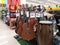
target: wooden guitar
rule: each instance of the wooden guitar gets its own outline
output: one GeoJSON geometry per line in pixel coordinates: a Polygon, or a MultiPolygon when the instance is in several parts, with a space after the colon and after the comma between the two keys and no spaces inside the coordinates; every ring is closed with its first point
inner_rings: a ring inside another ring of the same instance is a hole
{"type": "Polygon", "coordinates": [[[22,38],[29,41],[33,39],[34,37],[34,32],[32,27],[30,27],[30,26],[28,23],[24,23],[23,25],[23,29],[22,38]]]}
{"type": "Polygon", "coordinates": [[[24,22],[22,18],[21,19],[19,18],[17,29],[17,33],[19,36],[20,38],[22,35],[21,36],[23,29],[23,27],[22,27],[24,22]]]}
{"type": "Polygon", "coordinates": [[[23,23],[20,19],[20,17],[18,17],[17,22],[17,24],[15,32],[21,37],[22,31],[23,30],[22,27],[23,23]]]}
{"type": "Polygon", "coordinates": [[[23,27],[23,22],[21,21],[19,21],[18,31],[17,32],[20,38],[22,33],[23,30],[22,25],[23,27]]]}
{"type": "Polygon", "coordinates": [[[16,29],[15,31],[17,34],[19,26],[20,17],[17,17],[16,22],[16,29]]]}
{"type": "Polygon", "coordinates": [[[35,18],[31,18],[29,19],[30,21],[29,22],[30,26],[34,26],[36,22],[35,18]]]}
{"type": "Polygon", "coordinates": [[[30,22],[29,24],[30,19],[27,17],[25,17],[26,19],[25,23],[24,21],[22,28],[23,26],[22,37],[23,39],[29,41],[33,39],[35,34],[34,31],[33,26],[30,26],[30,22]],[[28,18],[28,19],[27,20],[27,18],[28,18]],[[29,21],[28,22],[28,20],[29,20],[29,21]]]}

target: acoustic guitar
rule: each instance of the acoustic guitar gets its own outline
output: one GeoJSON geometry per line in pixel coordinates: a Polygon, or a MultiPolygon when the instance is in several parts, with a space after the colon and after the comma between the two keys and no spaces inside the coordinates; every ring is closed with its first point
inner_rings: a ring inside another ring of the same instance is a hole
{"type": "Polygon", "coordinates": [[[19,26],[20,17],[17,17],[16,20],[16,29],[15,31],[17,34],[19,26]]]}
{"type": "Polygon", "coordinates": [[[21,36],[23,29],[23,27],[22,27],[24,22],[23,18],[20,19],[19,17],[18,22],[17,29],[17,33],[19,36],[20,38],[22,35],[21,36]]]}
{"type": "Polygon", "coordinates": [[[22,33],[23,30],[22,25],[23,27],[23,22],[21,21],[19,21],[18,31],[17,32],[20,38],[22,33]]]}
{"type": "Polygon", "coordinates": [[[35,34],[34,33],[32,26],[31,28],[30,25],[28,23],[24,23],[23,25],[23,29],[22,38],[29,41],[33,39],[35,34]]]}
{"type": "Polygon", "coordinates": [[[29,21],[30,26],[34,26],[36,23],[36,22],[35,18],[30,18],[29,21]]]}
{"type": "Polygon", "coordinates": [[[17,22],[16,27],[15,33],[16,32],[21,38],[22,28],[23,23],[20,19],[20,17],[17,17],[16,24],[17,22]]]}

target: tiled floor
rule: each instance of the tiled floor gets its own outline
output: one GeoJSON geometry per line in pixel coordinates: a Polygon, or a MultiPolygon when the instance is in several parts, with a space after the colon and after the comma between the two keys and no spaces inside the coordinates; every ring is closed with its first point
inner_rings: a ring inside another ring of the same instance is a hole
{"type": "Polygon", "coordinates": [[[0,22],[0,45],[20,45],[14,37],[16,34],[14,30],[10,29],[9,28],[6,24],[5,25],[1,19],[0,22]]]}

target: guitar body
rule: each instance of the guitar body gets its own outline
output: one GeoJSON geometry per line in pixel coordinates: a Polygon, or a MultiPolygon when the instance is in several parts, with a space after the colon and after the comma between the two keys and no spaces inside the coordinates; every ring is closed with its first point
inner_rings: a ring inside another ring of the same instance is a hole
{"type": "Polygon", "coordinates": [[[23,30],[22,25],[23,27],[23,22],[21,21],[20,20],[18,30],[17,32],[18,34],[20,38],[23,30]]]}
{"type": "Polygon", "coordinates": [[[15,32],[17,33],[19,28],[19,22],[20,22],[19,18],[17,18],[16,23],[16,28],[15,32]]]}
{"type": "Polygon", "coordinates": [[[23,23],[20,19],[20,18],[19,16],[16,22],[17,24],[15,32],[21,37],[22,31],[23,30],[22,27],[23,23]]]}
{"type": "Polygon", "coordinates": [[[28,41],[33,39],[35,34],[34,33],[33,29],[30,27],[26,25],[30,25],[26,23],[24,23],[23,26],[22,38],[26,40],[28,40],[28,41]]]}
{"type": "Polygon", "coordinates": [[[30,26],[34,27],[32,26],[34,26],[36,22],[35,18],[30,18],[29,20],[30,20],[29,22],[30,26]]]}

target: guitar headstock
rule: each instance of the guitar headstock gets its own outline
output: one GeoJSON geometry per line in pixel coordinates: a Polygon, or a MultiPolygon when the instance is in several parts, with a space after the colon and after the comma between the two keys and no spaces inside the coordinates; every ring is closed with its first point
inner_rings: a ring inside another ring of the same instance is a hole
{"type": "Polygon", "coordinates": [[[30,10],[33,10],[33,6],[34,7],[31,3],[30,10]]]}

